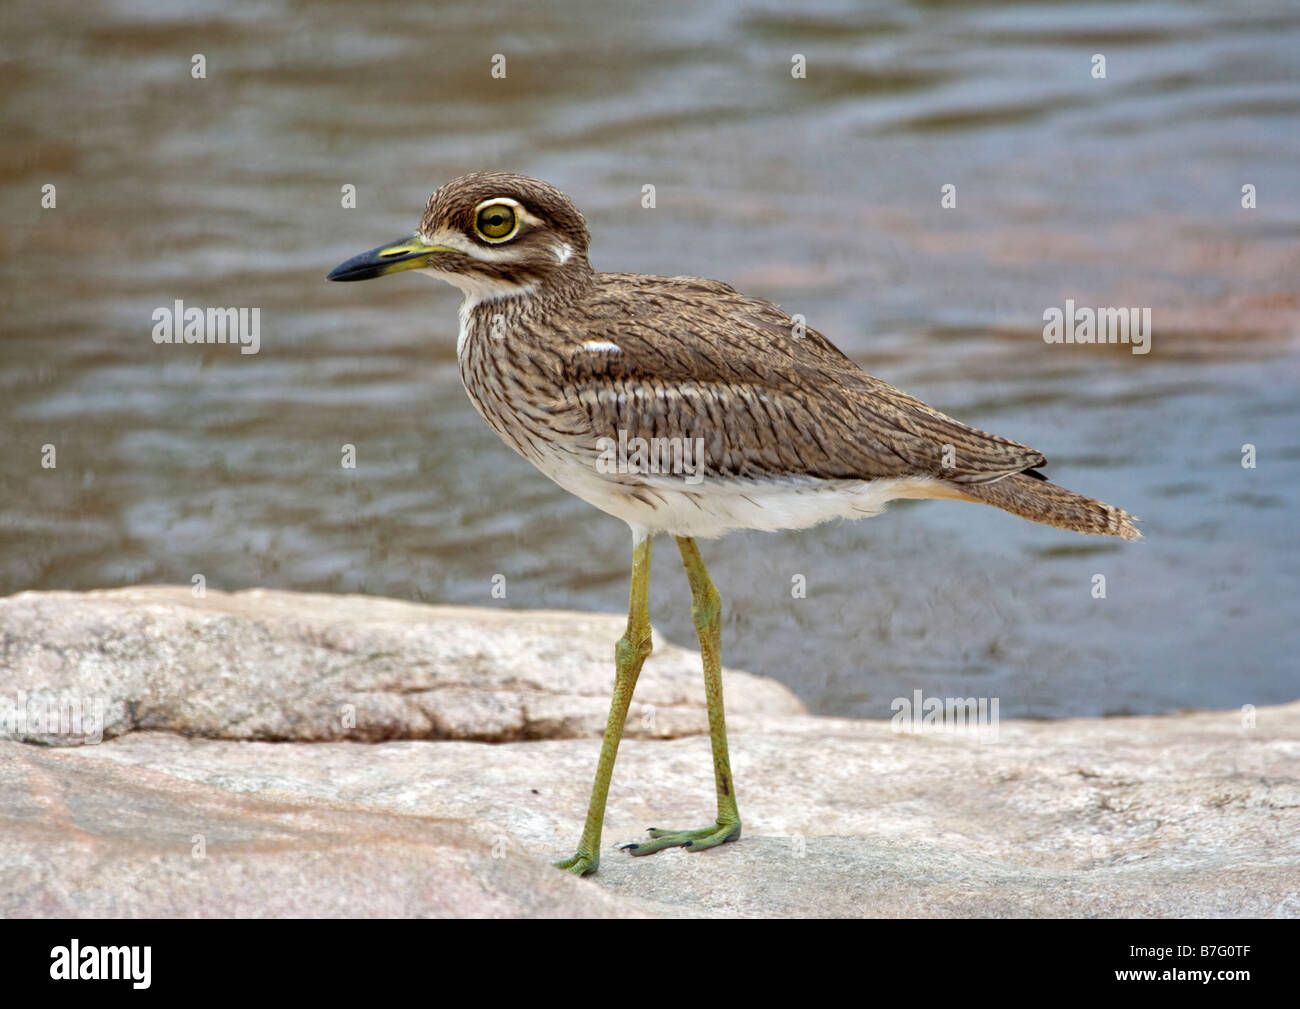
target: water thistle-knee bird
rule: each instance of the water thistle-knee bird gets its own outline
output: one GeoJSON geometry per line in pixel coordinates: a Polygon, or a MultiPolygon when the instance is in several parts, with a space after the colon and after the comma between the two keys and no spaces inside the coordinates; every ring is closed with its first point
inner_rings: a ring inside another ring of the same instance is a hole
{"type": "Polygon", "coordinates": [[[589,233],[584,218],[568,196],[546,183],[512,173],[473,173],[448,182],[429,199],[416,233],[344,261],[327,277],[352,282],[413,269],[451,283],[463,291],[457,349],[461,378],[478,413],[507,444],[563,488],[631,526],[633,546],[627,629],[615,647],[615,685],[585,824],[577,852],[557,866],[583,875],[597,869],[606,800],[618,747],[640,670],[651,650],[647,582],[654,534],[673,534],[685,567],[702,659],[717,798],[717,822],[697,830],[649,830],[650,840],[624,847],[636,856],[679,845],[696,852],[738,838],[742,830],[726,742],[720,659],[720,600],[695,542],[739,529],[800,529],[831,519],[873,516],[894,498],[937,498],[989,504],[1029,520],[1074,531],[1134,539],[1140,535],[1127,512],[1054,485],[1039,472],[1045,456],[1021,444],[964,425],[867,373],[817,331],[800,325],[775,305],[708,279],[594,272],[588,260],[589,233]]]}

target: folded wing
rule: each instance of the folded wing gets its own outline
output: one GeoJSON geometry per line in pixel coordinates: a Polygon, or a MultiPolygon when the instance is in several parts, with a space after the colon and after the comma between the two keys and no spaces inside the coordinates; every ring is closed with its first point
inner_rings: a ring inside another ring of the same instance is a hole
{"type": "Polygon", "coordinates": [[[702,439],[707,474],[756,479],[790,476],[849,480],[927,475],[958,484],[983,484],[1045,464],[1045,458],[1033,449],[958,422],[862,370],[815,330],[803,328],[773,304],[739,294],[725,284],[693,278],[625,277],[638,287],[630,298],[625,286],[616,301],[599,291],[582,308],[581,340],[561,349],[560,381],[566,408],[586,416],[593,438],[702,439]]]}

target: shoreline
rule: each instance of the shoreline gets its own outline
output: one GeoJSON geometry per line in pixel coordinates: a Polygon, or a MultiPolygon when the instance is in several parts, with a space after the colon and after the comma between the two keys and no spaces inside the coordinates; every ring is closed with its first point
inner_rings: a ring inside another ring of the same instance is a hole
{"type": "Polygon", "coordinates": [[[745,672],[725,673],[733,765],[745,828],[741,841],[701,853],[669,851],[633,861],[614,848],[654,823],[691,824],[712,814],[699,656],[659,639],[643,674],[614,776],[599,874],[579,881],[549,868],[579,831],[607,700],[611,646],[623,623],[617,616],[428,606],[391,600],[257,591],[194,598],[186,586],[23,594],[0,599],[0,697],[23,690],[99,692],[122,706],[99,745],[53,746],[0,740],[0,782],[6,826],[0,833],[1,912],[8,916],[524,915],[529,916],[1295,916],[1300,913],[1300,702],[1255,710],[1252,729],[1237,711],[1001,722],[996,743],[972,733],[898,734],[888,722],[811,716],[784,686],[745,672]]]}

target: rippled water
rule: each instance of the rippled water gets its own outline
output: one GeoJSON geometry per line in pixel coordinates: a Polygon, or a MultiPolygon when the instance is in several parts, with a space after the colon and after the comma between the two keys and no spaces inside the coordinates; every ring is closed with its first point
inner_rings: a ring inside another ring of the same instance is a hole
{"type": "MultiPolygon", "coordinates": [[[[349,255],[411,230],[431,189],[464,170],[505,167],[546,178],[570,193],[589,216],[597,268],[718,277],[803,314],[870,370],[960,418],[1044,450],[1054,479],[1140,514],[1147,541],[1122,545],[1029,525],[991,510],[949,503],[902,504],[873,521],[780,535],[743,534],[703,547],[725,600],[725,661],[785,680],[819,712],[887,716],[894,696],[999,696],[1003,715],[1059,716],[1280,702],[1298,696],[1300,326],[1299,15],[1294,4],[800,4],[526,4],[179,3],[7,3],[2,18],[4,275],[0,383],[0,592],[188,581],[197,571],[216,589],[267,585],[495,606],[622,610],[630,554],[625,527],[561,492],[497,442],[468,405],[455,372],[456,292],[411,274],[363,285],[326,285],[322,274],[349,255]],[[1071,297],[1080,305],[1152,307],[1153,353],[1044,344],[1041,313],[1071,297]],[[153,344],[151,312],[173,303],[261,307],[261,351],[153,344]],[[957,186],[957,209],[940,209],[940,186],[957,186]],[[340,186],[357,186],[357,209],[340,207],[340,186]],[[342,444],[357,446],[357,469],[340,467],[342,444]],[[192,54],[206,56],[207,79],[190,77],[192,54]],[[1094,52],[1107,57],[1105,80],[1089,75],[1094,52]],[[40,208],[44,184],[57,186],[57,208],[40,208]],[[57,446],[57,469],[40,466],[44,444],[57,446]],[[793,54],[807,58],[807,79],[790,76],[793,54]],[[1241,208],[1244,184],[1256,186],[1258,208],[1241,208]],[[496,573],[506,575],[507,599],[489,595],[496,573]],[[1245,443],[1257,446],[1257,468],[1240,465],[1245,443]],[[657,208],[640,206],[644,184],[656,186],[657,208]],[[795,574],[807,578],[807,599],[791,598],[795,574]],[[505,80],[489,74],[495,53],[507,59],[505,80]],[[1092,598],[1093,575],[1106,575],[1106,599],[1092,598]]],[[[658,549],[652,617],[669,638],[690,644],[689,602],[673,548],[658,549]]]]}

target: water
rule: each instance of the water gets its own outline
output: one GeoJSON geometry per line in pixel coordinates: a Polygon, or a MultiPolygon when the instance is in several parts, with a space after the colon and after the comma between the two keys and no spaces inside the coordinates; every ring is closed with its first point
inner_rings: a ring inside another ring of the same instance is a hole
{"type": "MultiPolygon", "coordinates": [[[[1002,714],[1053,717],[1278,703],[1298,696],[1300,549],[1294,501],[1300,485],[1300,202],[1297,198],[1300,14],[1295,4],[806,4],[655,3],[616,11],[602,4],[457,6],[185,2],[47,3],[8,3],[2,18],[4,272],[0,382],[0,592],[174,582],[366,593],[448,603],[622,611],[631,549],[624,526],[564,494],[497,442],[469,406],[455,374],[456,292],[412,274],[361,285],[326,285],[323,273],[351,254],[412,230],[429,191],[474,168],[516,169],[558,183],[588,214],[598,269],[713,275],[803,314],[869,370],[966,421],[1044,450],[1054,479],[1142,515],[1147,541],[1120,545],[1029,525],[989,509],[942,502],[896,505],[885,517],[794,534],[743,534],[703,546],[724,599],[725,661],[786,681],[818,712],[883,717],[899,696],[999,696],[1002,714]],[[1071,297],[1080,305],[1152,307],[1153,352],[1045,345],[1041,313],[1071,297]],[[151,312],[180,298],[190,305],[260,306],[262,351],[153,344],[151,312]],[[939,209],[940,186],[957,186],[957,209],[939,209]],[[207,79],[190,78],[191,54],[206,55],[207,79]],[[57,185],[57,209],[40,209],[43,184],[57,185]],[[340,187],[357,185],[357,209],[340,207],[340,187]],[[1090,77],[1093,53],[1107,56],[1107,79],[1090,77]],[[340,467],[342,445],[356,445],[357,469],[340,467]],[[1241,208],[1242,185],[1256,186],[1258,209],[1241,208]],[[41,468],[42,445],[56,445],[57,469],[41,468]],[[794,53],[807,57],[807,79],[790,77],[794,53]],[[494,574],[506,575],[507,599],[490,597],[494,574]],[[494,53],[506,56],[507,78],[490,77],[494,53]],[[1256,445],[1257,468],[1241,467],[1243,444],[1256,445]],[[643,185],[656,186],[656,209],[641,207],[643,185]]],[[[685,583],[668,541],[658,547],[651,615],[671,640],[692,643],[685,583]]]]}

